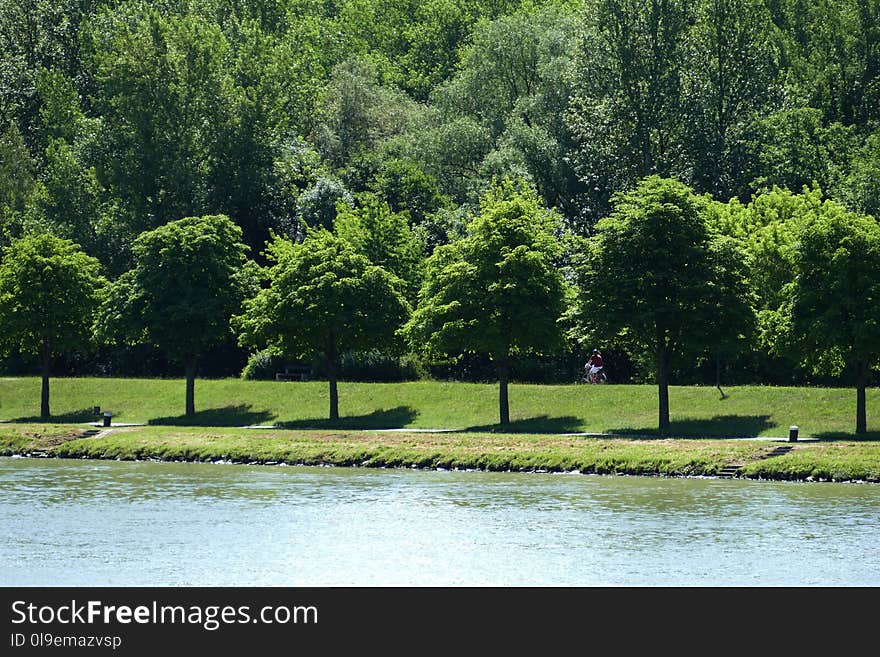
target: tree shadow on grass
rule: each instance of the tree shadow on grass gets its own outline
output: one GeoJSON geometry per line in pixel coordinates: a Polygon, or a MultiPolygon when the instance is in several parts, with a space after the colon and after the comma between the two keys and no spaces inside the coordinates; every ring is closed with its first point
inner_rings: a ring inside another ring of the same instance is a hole
{"type": "Polygon", "coordinates": [[[770,415],[719,415],[711,418],[701,419],[690,419],[671,421],[669,430],[662,432],[656,427],[622,428],[609,429],[607,433],[621,437],[650,439],[671,437],[696,439],[709,438],[741,439],[758,437],[762,432],[778,426],[775,422],[770,422],[770,415]]]}
{"type": "Polygon", "coordinates": [[[87,408],[60,414],[54,414],[47,418],[43,418],[40,416],[35,416],[16,418],[7,421],[13,423],[47,423],[52,424],[56,423],[63,424],[93,422],[98,421],[102,418],[101,414],[96,415],[93,408],[87,408]]]}
{"type": "Polygon", "coordinates": [[[418,416],[418,411],[408,406],[400,406],[390,409],[380,409],[365,415],[340,417],[337,421],[326,418],[316,418],[288,421],[277,423],[279,427],[287,429],[389,429],[404,428],[412,423],[418,416]]]}
{"type": "Polygon", "coordinates": [[[823,432],[812,435],[815,440],[832,442],[833,441],[871,442],[880,441],[880,431],[871,431],[863,434],[859,434],[843,432],[823,432]]]}
{"type": "Polygon", "coordinates": [[[198,411],[192,416],[183,415],[155,418],[149,420],[148,425],[200,426],[240,426],[264,423],[274,416],[268,411],[252,411],[250,405],[242,404],[209,409],[198,411]]]}
{"type": "Polygon", "coordinates": [[[541,434],[572,433],[580,430],[582,420],[573,416],[550,417],[545,415],[511,421],[506,425],[496,424],[472,426],[460,431],[466,432],[526,433],[541,434]]]}

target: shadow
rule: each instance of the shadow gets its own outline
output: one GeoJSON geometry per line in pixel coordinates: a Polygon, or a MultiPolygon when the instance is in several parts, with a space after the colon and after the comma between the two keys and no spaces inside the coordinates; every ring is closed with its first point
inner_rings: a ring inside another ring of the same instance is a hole
{"type": "Polygon", "coordinates": [[[102,414],[95,414],[93,408],[87,408],[56,415],[54,414],[47,418],[43,418],[40,416],[31,416],[12,419],[6,421],[12,423],[35,423],[52,424],[56,423],[63,424],[78,423],[95,422],[102,419],[102,414]]]}
{"type": "Polygon", "coordinates": [[[148,421],[148,425],[200,426],[241,426],[265,423],[274,416],[268,411],[251,411],[251,405],[228,406],[197,411],[192,417],[184,415],[154,418],[148,421]]]}
{"type": "Polygon", "coordinates": [[[846,432],[825,432],[814,434],[812,438],[819,441],[825,441],[829,442],[836,441],[867,442],[873,442],[880,441],[880,431],[870,431],[863,434],[850,433],[846,432]]]}
{"type": "Polygon", "coordinates": [[[541,434],[571,433],[580,431],[581,419],[571,416],[551,417],[544,415],[510,422],[506,425],[494,424],[468,427],[458,431],[466,432],[526,433],[541,434]]]}
{"type": "Polygon", "coordinates": [[[390,429],[403,428],[411,424],[418,416],[418,411],[408,406],[400,406],[390,409],[381,409],[365,415],[340,417],[337,421],[326,418],[317,418],[277,422],[276,426],[286,429],[390,429]]]}
{"type": "MultiPolygon", "coordinates": [[[[617,428],[606,430],[609,434],[619,437],[651,439],[672,437],[679,438],[692,438],[696,439],[707,438],[741,439],[758,437],[763,431],[779,426],[769,420],[771,416],[767,415],[719,415],[711,418],[701,419],[689,419],[670,422],[670,428],[662,433],[657,427],[617,428]]],[[[780,437],[788,437],[787,428],[784,434],[780,433],[780,437]]]]}

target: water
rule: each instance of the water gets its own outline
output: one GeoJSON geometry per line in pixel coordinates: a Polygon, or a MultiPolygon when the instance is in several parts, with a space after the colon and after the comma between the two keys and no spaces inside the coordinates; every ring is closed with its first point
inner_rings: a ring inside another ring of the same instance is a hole
{"type": "Polygon", "coordinates": [[[0,458],[0,586],[614,586],[880,586],[880,486],[867,484],[800,483],[566,475],[87,461],[0,458]]]}

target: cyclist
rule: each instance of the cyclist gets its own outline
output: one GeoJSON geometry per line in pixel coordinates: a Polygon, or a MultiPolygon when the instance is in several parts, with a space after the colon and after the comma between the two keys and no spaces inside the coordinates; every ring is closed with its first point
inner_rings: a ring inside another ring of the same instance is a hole
{"type": "Polygon", "coordinates": [[[596,348],[594,348],[584,367],[586,377],[592,384],[597,382],[599,373],[603,370],[603,360],[600,351],[596,348]]]}

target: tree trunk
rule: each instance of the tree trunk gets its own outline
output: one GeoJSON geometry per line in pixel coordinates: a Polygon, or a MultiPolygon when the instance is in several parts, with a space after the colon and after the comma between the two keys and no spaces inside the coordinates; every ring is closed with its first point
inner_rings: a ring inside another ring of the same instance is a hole
{"type": "Polygon", "coordinates": [[[41,410],[40,414],[42,419],[49,419],[50,415],[49,394],[49,381],[51,362],[50,347],[48,341],[44,340],[41,349],[41,374],[42,378],[41,391],[41,410]]]}
{"type": "Polygon", "coordinates": [[[857,382],[856,380],[857,394],[856,425],[856,434],[863,434],[867,432],[866,413],[866,388],[869,368],[867,366],[867,361],[857,363],[857,382]]]}
{"type": "Polygon", "coordinates": [[[330,399],[329,412],[329,419],[332,421],[339,421],[337,377],[338,377],[337,368],[337,352],[336,347],[335,338],[332,334],[328,337],[325,355],[325,362],[329,384],[329,395],[330,399]]]}
{"type": "Polygon", "coordinates": [[[724,392],[721,387],[721,358],[720,351],[716,351],[716,386],[721,396],[722,401],[728,396],[724,392]]]}
{"type": "Polygon", "coordinates": [[[186,388],[186,409],[185,411],[186,417],[190,418],[195,415],[194,398],[194,384],[197,366],[197,357],[190,357],[185,364],[186,388]]]}
{"type": "Polygon", "coordinates": [[[658,418],[659,430],[664,433],[668,431],[670,423],[669,416],[668,379],[669,379],[668,364],[668,350],[665,335],[665,330],[661,327],[657,327],[657,373],[658,395],[659,406],[658,411],[658,418]]]}
{"type": "Polygon", "coordinates": [[[508,387],[509,375],[509,363],[506,355],[498,360],[499,390],[499,410],[500,424],[503,426],[508,425],[510,420],[509,415],[508,387]]]}

